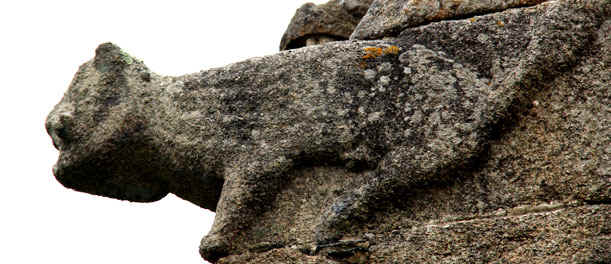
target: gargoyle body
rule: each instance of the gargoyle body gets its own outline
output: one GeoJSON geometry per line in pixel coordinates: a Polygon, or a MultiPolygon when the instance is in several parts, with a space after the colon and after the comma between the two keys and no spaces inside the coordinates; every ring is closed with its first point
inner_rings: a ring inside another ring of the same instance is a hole
{"type": "Polygon", "coordinates": [[[488,105],[487,85],[471,71],[454,66],[452,61],[419,45],[400,55],[399,48],[391,43],[371,42],[338,44],[337,48],[349,49],[347,53],[319,55],[323,50],[312,48],[282,54],[282,60],[271,60],[265,57],[234,64],[222,69],[214,69],[180,77],[162,77],[150,72],[142,63],[130,57],[113,44],[103,44],[97,49],[95,58],[81,67],[64,98],[48,117],[47,128],[61,154],[54,171],[58,180],[67,187],[100,195],[135,201],[155,201],[170,192],[217,213],[213,230],[203,241],[202,252],[206,258],[214,259],[225,254],[234,233],[247,224],[248,216],[265,210],[288,171],[304,164],[343,166],[355,172],[369,171],[366,186],[337,199],[337,203],[329,206],[329,212],[322,221],[317,239],[322,242],[336,238],[333,229],[340,228],[342,219],[357,217],[370,204],[370,200],[395,186],[420,184],[429,180],[429,176],[460,165],[480,149],[481,132],[487,121],[483,115],[488,105]],[[448,66],[433,77],[430,68],[419,59],[425,58],[448,66]],[[338,55],[354,57],[352,65],[338,64],[338,55]],[[430,108],[421,108],[419,101],[429,102],[430,108]],[[369,64],[374,69],[361,69],[361,63],[369,64]],[[379,50],[379,58],[367,56],[379,50]],[[412,74],[405,74],[407,66],[414,70],[412,74]],[[304,65],[296,69],[291,64],[304,65]],[[410,89],[415,83],[420,89],[410,89]]]}

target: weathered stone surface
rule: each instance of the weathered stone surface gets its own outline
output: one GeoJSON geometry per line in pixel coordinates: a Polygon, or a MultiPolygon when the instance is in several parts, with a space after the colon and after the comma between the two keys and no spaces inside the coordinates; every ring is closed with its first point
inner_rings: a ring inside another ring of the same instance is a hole
{"type": "Polygon", "coordinates": [[[340,0],[339,5],[346,10],[352,15],[357,18],[362,18],[366,13],[373,0],[340,0]]]}
{"type": "Polygon", "coordinates": [[[609,235],[610,221],[609,212],[611,205],[565,205],[556,207],[545,205],[549,209],[537,209],[533,207],[533,211],[514,212],[510,210],[505,216],[502,211],[497,215],[472,219],[426,223],[409,227],[398,227],[390,232],[390,236],[381,238],[377,232],[374,240],[381,241],[370,248],[370,263],[388,263],[389,259],[403,263],[428,263],[432,261],[443,263],[608,263],[610,259],[611,241],[609,235]]]}
{"type": "Polygon", "coordinates": [[[324,257],[307,255],[295,249],[281,248],[279,249],[272,249],[268,251],[256,253],[256,252],[230,256],[222,259],[218,262],[219,264],[240,263],[274,263],[297,264],[337,264],[341,263],[324,257]]]}
{"type": "Polygon", "coordinates": [[[513,8],[530,6],[544,2],[549,0],[488,0],[484,1],[480,0],[399,0],[395,1],[377,0],[372,3],[368,13],[364,16],[352,35],[350,39],[376,39],[387,36],[392,36],[394,37],[404,29],[417,26],[436,21],[456,19],[462,19],[500,11],[513,8]]]}
{"type": "Polygon", "coordinates": [[[316,5],[312,3],[307,3],[298,9],[292,19],[281,40],[280,46],[280,50],[286,50],[336,41],[348,39],[373,0],[332,0],[327,3],[320,5],[316,5]]]}
{"type": "Polygon", "coordinates": [[[213,229],[202,241],[200,252],[205,259],[222,263],[398,263],[421,262],[462,263],[504,262],[521,263],[605,263],[611,261],[609,218],[611,195],[611,110],[609,101],[611,8],[608,0],[572,1],[549,1],[532,7],[511,9],[470,19],[442,21],[404,30],[396,36],[374,41],[344,41],[283,52],[275,55],[251,59],[224,67],[177,77],[159,76],[112,44],[100,45],[93,60],[82,65],[65,96],[48,117],[47,129],[61,153],[54,173],[64,186],[91,193],[136,201],[153,201],[170,192],[217,213],[213,229]]]}

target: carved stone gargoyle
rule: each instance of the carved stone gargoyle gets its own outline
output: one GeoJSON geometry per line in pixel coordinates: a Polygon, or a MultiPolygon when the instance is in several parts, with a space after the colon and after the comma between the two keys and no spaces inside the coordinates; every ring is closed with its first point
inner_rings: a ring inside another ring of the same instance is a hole
{"type": "MultiPolygon", "coordinates": [[[[60,183],[75,190],[113,198],[142,202],[156,201],[170,192],[199,206],[217,212],[211,232],[201,241],[200,254],[213,263],[224,257],[279,248],[296,248],[304,254],[315,255],[355,234],[389,204],[402,203],[418,198],[412,193],[428,186],[453,183],[467,171],[473,171],[485,156],[491,140],[510,128],[516,114],[532,103],[532,98],[547,84],[579,62],[582,51],[600,39],[596,33],[609,15],[609,2],[599,1],[556,1],[463,20],[442,21],[419,27],[402,29],[399,34],[380,40],[360,40],[342,41],[287,51],[269,56],[250,59],[222,67],[176,77],[158,75],[114,44],[106,43],[98,47],[94,58],[80,67],[63,98],[48,116],[45,127],[61,154],[52,172],[60,183]],[[274,222],[269,213],[293,207],[298,222],[274,222]],[[302,181],[301,199],[282,200],[280,195],[296,181],[302,181]],[[314,180],[318,170],[327,176],[328,182],[314,180]],[[564,19],[568,11],[573,19],[564,19]]],[[[327,252],[330,261],[343,256],[327,252]]]]}

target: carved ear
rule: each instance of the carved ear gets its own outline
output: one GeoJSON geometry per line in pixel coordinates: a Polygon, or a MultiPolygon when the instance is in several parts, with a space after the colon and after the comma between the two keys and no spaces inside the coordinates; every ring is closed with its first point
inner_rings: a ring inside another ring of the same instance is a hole
{"type": "Polygon", "coordinates": [[[108,42],[109,43],[104,43],[98,46],[96,50],[96,54],[93,62],[96,69],[97,70],[104,73],[109,72],[117,73],[123,71],[124,69],[135,61],[133,57],[123,51],[116,45],[112,43],[108,42]]]}

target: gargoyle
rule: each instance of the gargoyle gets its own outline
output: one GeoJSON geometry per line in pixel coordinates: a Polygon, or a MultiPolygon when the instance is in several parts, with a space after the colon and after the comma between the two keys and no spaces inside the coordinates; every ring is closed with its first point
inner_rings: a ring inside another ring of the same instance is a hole
{"type": "MultiPolygon", "coordinates": [[[[201,207],[217,212],[211,232],[203,240],[199,251],[205,259],[212,261],[241,250],[238,239],[241,232],[268,208],[292,170],[305,166],[335,166],[354,172],[362,178],[363,185],[337,196],[331,204],[320,204],[325,213],[320,215],[312,235],[315,244],[323,244],[338,240],[350,227],[351,220],[365,219],[374,209],[377,200],[397,198],[396,188],[409,189],[453,177],[451,171],[465,166],[481,152],[496,123],[509,114],[512,107],[525,101],[532,88],[559,65],[570,64],[573,59],[565,49],[578,50],[587,40],[587,35],[573,37],[574,43],[562,43],[563,54],[554,50],[554,39],[535,38],[536,32],[523,30],[524,37],[533,38],[529,46],[515,51],[495,76],[481,70],[482,66],[496,57],[506,56],[504,49],[485,45],[489,58],[445,54],[442,47],[430,47],[419,44],[438,32],[421,32],[421,38],[403,37],[381,41],[345,41],[282,52],[275,55],[251,59],[223,67],[177,77],[160,76],[152,72],[141,62],[110,43],[99,45],[94,58],[81,66],[63,98],[46,119],[46,127],[61,155],[53,171],[57,180],[65,186],[80,191],[129,201],[150,202],[160,199],[170,192],[201,207]]],[[[547,27],[544,21],[532,27],[547,27]]]]}

